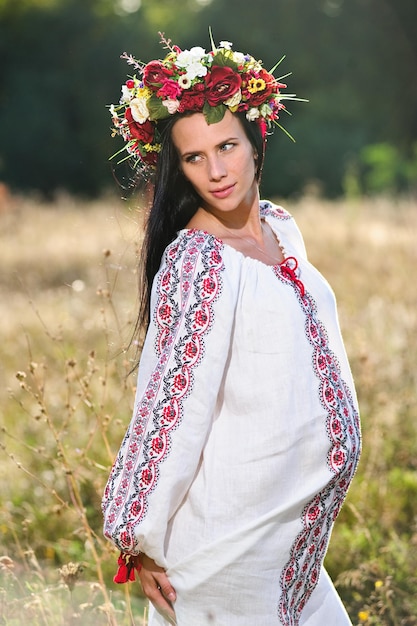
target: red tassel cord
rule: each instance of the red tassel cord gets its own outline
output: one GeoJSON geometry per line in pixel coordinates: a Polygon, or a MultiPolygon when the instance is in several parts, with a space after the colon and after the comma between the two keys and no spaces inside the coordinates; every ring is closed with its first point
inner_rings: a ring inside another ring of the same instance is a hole
{"type": "Polygon", "coordinates": [[[280,266],[281,274],[290,280],[296,285],[300,292],[302,299],[305,294],[305,288],[303,283],[298,277],[296,271],[298,267],[298,261],[293,257],[287,257],[284,261],[280,266]]]}
{"type": "Polygon", "coordinates": [[[118,584],[121,584],[135,581],[135,571],[136,569],[139,573],[141,569],[140,555],[135,556],[122,553],[120,553],[118,560],[118,569],[116,575],[114,576],[113,581],[118,584]]]}

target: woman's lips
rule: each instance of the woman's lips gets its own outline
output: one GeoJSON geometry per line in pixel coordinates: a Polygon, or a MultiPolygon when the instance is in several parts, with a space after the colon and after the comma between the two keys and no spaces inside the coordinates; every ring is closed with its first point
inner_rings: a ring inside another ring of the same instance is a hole
{"type": "Polygon", "coordinates": [[[209,193],[215,197],[219,199],[222,199],[227,197],[233,192],[235,184],[233,184],[226,187],[224,187],[220,189],[213,190],[209,193]]]}

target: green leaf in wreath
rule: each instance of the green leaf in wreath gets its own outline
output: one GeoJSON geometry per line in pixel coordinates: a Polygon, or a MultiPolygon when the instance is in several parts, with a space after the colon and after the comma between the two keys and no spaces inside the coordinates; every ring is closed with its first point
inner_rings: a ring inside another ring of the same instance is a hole
{"type": "Polygon", "coordinates": [[[203,112],[206,120],[209,125],[220,122],[223,118],[226,110],[226,107],[222,104],[218,105],[214,107],[209,105],[206,101],[203,108],[203,112]]]}
{"type": "Polygon", "coordinates": [[[158,120],[166,118],[170,116],[168,109],[163,105],[161,101],[154,93],[147,102],[147,106],[149,111],[150,119],[153,120],[158,120]]]}
{"type": "Polygon", "coordinates": [[[237,63],[232,59],[232,52],[228,50],[222,49],[222,52],[218,51],[213,57],[212,66],[229,67],[236,71],[239,67],[237,63]]]}

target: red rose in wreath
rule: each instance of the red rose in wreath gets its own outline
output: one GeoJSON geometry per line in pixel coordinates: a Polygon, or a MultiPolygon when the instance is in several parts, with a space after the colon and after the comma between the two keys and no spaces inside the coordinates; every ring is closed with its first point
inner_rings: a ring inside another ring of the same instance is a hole
{"type": "Polygon", "coordinates": [[[149,87],[160,87],[168,79],[174,74],[159,61],[152,61],[145,66],[143,74],[143,80],[145,85],[149,87]]]}
{"type": "Polygon", "coordinates": [[[232,96],[240,89],[242,80],[240,75],[233,71],[233,69],[229,67],[213,66],[211,71],[206,78],[206,90],[207,88],[206,99],[210,106],[217,106],[232,96]]]}
{"type": "Polygon", "coordinates": [[[129,127],[129,131],[132,137],[139,140],[144,143],[152,143],[154,136],[154,127],[152,123],[147,119],[143,124],[140,124],[133,119],[132,113],[130,107],[125,110],[125,119],[127,120],[129,127]]]}
{"type": "Polygon", "coordinates": [[[179,104],[178,111],[180,113],[187,111],[200,111],[203,109],[205,98],[204,94],[200,91],[192,90],[184,92],[179,104]]]}

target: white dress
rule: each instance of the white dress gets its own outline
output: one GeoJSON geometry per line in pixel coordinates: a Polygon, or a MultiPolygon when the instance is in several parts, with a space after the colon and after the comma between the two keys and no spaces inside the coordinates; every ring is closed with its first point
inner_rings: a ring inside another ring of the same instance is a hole
{"type": "MultiPolygon", "coordinates": [[[[360,427],[354,387],[340,332],[334,296],[328,284],[307,259],[301,235],[292,217],[283,209],[263,200],[259,210],[276,234],[284,250],[286,262],[273,267],[245,256],[208,233],[183,229],[168,248],[154,283],[151,305],[152,318],[140,362],[134,415],[110,475],[103,499],[105,533],[124,553],[144,552],[164,568],[177,594],[175,609],[178,626],[348,626],[351,622],[322,565],[333,524],[355,471],[360,451],[360,427]]],[[[165,625],[164,619],[151,609],[150,626],[165,625]]]]}

